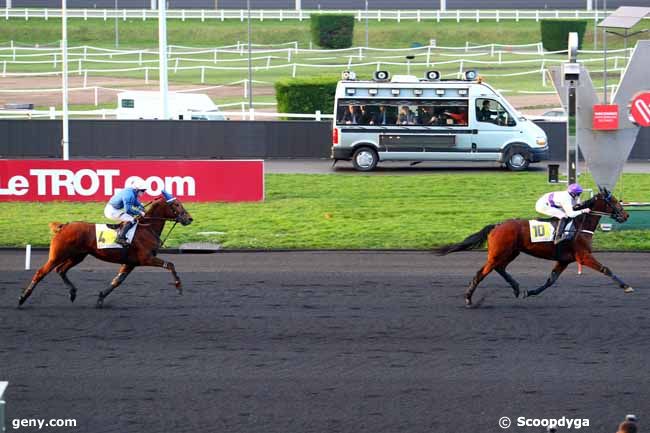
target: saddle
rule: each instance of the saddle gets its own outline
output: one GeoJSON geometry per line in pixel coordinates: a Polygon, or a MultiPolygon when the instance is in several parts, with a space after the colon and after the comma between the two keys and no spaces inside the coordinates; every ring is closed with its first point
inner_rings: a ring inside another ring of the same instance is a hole
{"type": "MultiPolygon", "coordinates": [[[[560,221],[556,218],[539,218],[534,220],[529,220],[529,225],[531,242],[535,243],[540,242],[553,242],[556,237],[556,233],[560,221]]],[[[568,219],[564,225],[558,241],[558,243],[571,240],[574,238],[577,231],[573,219],[568,219]]]]}
{"type": "Polygon", "coordinates": [[[121,227],[123,223],[116,223],[114,224],[106,224],[107,227],[113,230],[117,230],[121,227]]]}

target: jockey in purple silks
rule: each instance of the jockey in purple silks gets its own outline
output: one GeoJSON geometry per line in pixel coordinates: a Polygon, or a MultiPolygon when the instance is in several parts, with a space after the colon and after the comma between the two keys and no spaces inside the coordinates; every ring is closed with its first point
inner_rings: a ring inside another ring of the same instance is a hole
{"type": "Polygon", "coordinates": [[[147,189],[146,185],[143,181],[135,180],[130,186],[125,188],[117,193],[110,199],[105,208],[104,213],[106,217],[115,221],[122,221],[123,223],[118,232],[116,243],[124,246],[128,246],[126,235],[130,229],[135,223],[135,217],[145,216],[144,207],[139,199],[147,189]]]}
{"type": "Polygon", "coordinates": [[[580,203],[580,196],[584,189],[578,184],[570,184],[566,191],[558,191],[545,194],[539,198],[536,204],[536,211],[545,215],[551,216],[559,219],[554,241],[557,244],[565,239],[565,230],[568,220],[576,217],[584,213],[590,213],[589,208],[574,211],[574,207],[580,203]]]}

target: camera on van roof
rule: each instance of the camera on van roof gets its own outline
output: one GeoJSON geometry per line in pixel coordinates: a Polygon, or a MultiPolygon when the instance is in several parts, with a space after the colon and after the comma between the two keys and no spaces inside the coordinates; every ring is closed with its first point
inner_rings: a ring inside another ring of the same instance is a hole
{"type": "Polygon", "coordinates": [[[387,71],[380,70],[373,73],[373,79],[376,81],[388,81],[390,78],[390,73],[387,71]]]}
{"type": "Polygon", "coordinates": [[[427,71],[425,74],[425,79],[429,81],[436,81],[440,79],[441,77],[441,75],[439,71],[431,70],[432,71],[427,71]]]}
{"type": "Polygon", "coordinates": [[[347,70],[342,73],[342,79],[348,81],[352,81],[356,80],[356,74],[355,72],[350,70],[347,70]]]}
{"type": "Polygon", "coordinates": [[[475,70],[466,70],[468,71],[464,71],[463,76],[464,80],[469,81],[475,81],[478,77],[478,72],[475,70]]]}

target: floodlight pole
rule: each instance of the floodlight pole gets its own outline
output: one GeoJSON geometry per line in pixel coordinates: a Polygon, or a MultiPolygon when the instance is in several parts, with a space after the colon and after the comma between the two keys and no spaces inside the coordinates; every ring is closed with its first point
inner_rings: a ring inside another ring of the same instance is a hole
{"type": "Polygon", "coordinates": [[[248,27],[248,87],[249,105],[249,109],[253,109],[253,84],[252,79],[253,75],[252,66],[252,36],[251,17],[250,0],[247,0],[248,27]]]}
{"type": "Polygon", "coordinates": [[[369,16],[368,18],[369,9],[368,0],[365,0],[365,15],[366,13],[365,22],[365,45],[367,49],[369,46],[369,16]]]}
{"type": "Polygon", "coordinates": [[[63,160],[69,160],[69,129],[68,106],[68,51],[67,42],[67,7],[66,0],[62,0],[62,38],[61,42],[62,56],[62,142],[61,140],[63,160]]]}
{"type": "Polygon", "coordinates": [[[165,120],[169,119],[168,92],[167,45],[166,20],[166,0],[160,0],[158,5],[159,33],[159,85],[161,100],[161,119],[165,120]]]}
{"type": "Polygon", "coordinates": [[[119,32],[118,21],[119,23],[118,14],[118,0],[115,0],[115,6],[114,4],[115,12],[115,47],[118,48],[119,46],[119,32]]]}
{"type": "MultiPolygon", "coordinates": [[[[606,104],[608,103],[607,88],[607,31],[606,27],[603,27],[603,49],[604,55],[603,53],[604,58],[603,81],[603,103],[606,104]]],[[[607,17],[607,1],[603,0],[603,4],[604,18],[605,20],[607,17]]]]}
{"type": "Polygon", "coordinates": [[[568,62],[563,65],[563,78],[565,81],[568,93],[567,98],[567,171],[568,183],[572,184],[577,182],[577,161],[578,145],[576,137],[577,129],[576,119],[577,91],[580,73],[580,66],[577,62],[578,44],[578,34],[575,32],[570,32],[568,40],[568,62]]]}

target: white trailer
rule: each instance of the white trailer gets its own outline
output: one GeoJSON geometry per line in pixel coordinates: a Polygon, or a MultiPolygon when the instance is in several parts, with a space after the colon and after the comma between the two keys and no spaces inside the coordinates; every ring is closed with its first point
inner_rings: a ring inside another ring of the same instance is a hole
{"type": "MultiPolygon", "coordinates": [[[[209,96],[205,94],[182,93],[176,92],[168,92],[169,115],[169,119],[178,120],[226,120],[209,96]]],[[[161,99],[160,92],[154,91],[126,91],[118,93],[117,119],[159,119],[160,115],[161,99]]]]}

